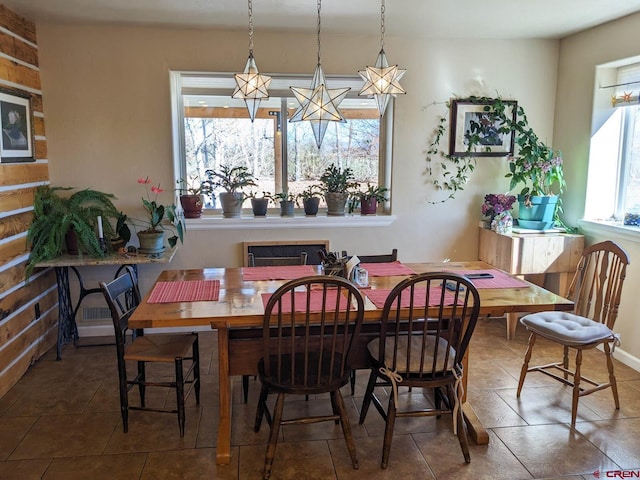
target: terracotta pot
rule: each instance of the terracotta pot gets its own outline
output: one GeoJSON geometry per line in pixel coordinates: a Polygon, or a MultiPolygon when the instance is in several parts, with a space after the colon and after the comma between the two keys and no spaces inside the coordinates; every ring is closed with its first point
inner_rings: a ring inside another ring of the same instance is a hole
{"type": "Polygon", "coordinates": [[[377,212],[377,198],[366,198],[368,199],[363,198],[361,201],[361,215],[375,215],[377,212]]]}
{"type": "Polygon", "coordinates": [[[185,218],[200,218],[202,213],[203,206],[204,204],[202,195],[180,195],[180,202],[183,209],[185,218]]]}
{"type": "Polygon", "coordinates": [[[79,253],[77,235],[75,230],[72,226],[67,232],[65,236],[65,241],[67,249],[67,253],[71,255],[76,255],[79,253]]]}

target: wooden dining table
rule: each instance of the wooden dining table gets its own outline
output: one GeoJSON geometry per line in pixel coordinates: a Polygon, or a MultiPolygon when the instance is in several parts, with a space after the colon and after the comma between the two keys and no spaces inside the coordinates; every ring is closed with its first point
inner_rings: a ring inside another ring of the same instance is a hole
{"type": "MultiPolygon", "coordinates": [[[[204,268],[184,270],[164,270],[160,275],[129,320],[130,329],[153,329],[167,327],[177,327],[188,328],[200,326],[211,326],[218,331],[219,409],[219,420],[216,451],[216,464],[229,464],[231,457],[232,375],[256,375],[257,364],[262,352],[263,294],[273,293],[287,279],[252,280],[247,278],[247,268],[204,268]],[[191,298],[186,301],[172,301],[165,303],[156,303],[159,297],[154,292],[155,288],[177,282],[199,281],[214,280],[219,289],[217,301],[201,301],[191,298]]],[[[571,301],[521,279],[517,285],[506,288],[478,288],[481,303],[480,310],[481,317],[500,317],[508,313],[526,313],[550,310],[570,310],[574,307],[571,301]]],[[[375,334],[375,326],[380,318],[381,309],[365,296],[365,318],[361,337],[352,349],[352,367],[357,368],[367,368],[366,344],[375,334]]],[[[415,273],[446,271],[463,273],[473,270],[496,272],[496,268],[484,262],[412,263],[403,265],[415,273]]],[[[463,409],[472,438],[479,444],[488,443],[489,437],[470,404],[464,400],[463,409]]],[[[369,276],[369,289],[390,289],[406,277],[406,273],[402,275],[369,276]]],[[[466,357],[464,387],[469,369],[474,365],[466,357]]],[[[320,267],[312,267],[305,271],[321,275],[320,267]]],[[[511,276],[500,271],[500,275],[511,276]]]]}

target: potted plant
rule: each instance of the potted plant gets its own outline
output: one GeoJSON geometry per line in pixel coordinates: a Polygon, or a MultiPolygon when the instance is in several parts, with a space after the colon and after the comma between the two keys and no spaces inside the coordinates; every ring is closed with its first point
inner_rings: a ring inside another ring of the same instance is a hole
{"type": "Polygon", "coordinates": [[[30,254],[26,269],[26,277],[29,278],[36,264],[42,261],[50,260],[63,254],[65,250],[73,252],[75,242],[75,253],[80,250],[93,257],[101,258],[105,256],[105,252],[96,234],[99,216],[104,226],[103,235],[107,238],[114,237],[114,231],[109,219],[117,219],[120,213],[112,203],[113,195],[90,189],[79,190],[68,196],[59,195],[60,193],[70,191],[73,187],[52,187],[44,185],[37,188],[34,197],[34,216],[27,234],[27,242],[30,248],[30,254]]]}
{"type": "Polygon", "coordinates": [[[149,187],[151,180],[147,177],[138,179],[138,183],[144,185],[146,193],[146,198],[142,197],[143,206],[147,214],[147,219],[143,222],[137,221],[143,225],[143,229],[137,233],[140,244],[140,251],[143,253],[160,253],[164,248],[164,239],[165,231],[170,231],[174,234],[167,239],[170,247],[174,248],[179,239],[182,244],[184,235],[185,228],[183,220],[177,215],[175,204],[163,205],[158,202],[158,195],[164,191],[159,185],[149,187]],[[164,222],[166,217],[169,223],[164,222]]]}
{"type": "Polygon", "coordinates": [[[243,166],[220,165],[220,171],[208,169],[205,173],[211,183],[212,188],[220,187],[226,190],[219,195],[224,218],[233,218],[241,215],[243,201],[246,197],[243,188],[258,186],[255,182],[255,178],[248,168],[243,166]]]}
{"type": "Polygon", "coordinates": [[[305,189],[296,196],[296,201],[302,200],[302,205],[306,216],[316,216],[318,212],[319,202],[322,195],[322,191],[321,186],[316,184],[312,184],[305,189]]]}
{"type": "Polygon", "coordinates": [[[284,191],[274,195],[274,198],[278,199],[280,203],[280,207],[281,211],[280,216],[294,216],[294,209],[295,199],[294,195],[286,191],[284,191]]]}
{"type": "Polygon", "coordinates": [[[266,217],[267,212],[268,208],[268,204],[273,198],[270,192],[263,191],[261,196],[253,192],[249,194],[251,200],[252,210],[255,217],[266,217]]]}
{"type": "Polygon", "coordinates": [[[510,190],[522,183],[523,187],[518,196],[519,206],[519,213],[518,220],[519,226],[526,228],[543,229],[551,228],[555,223],[562,223],[557,215],[561,212],[560,196],[566,188],[563,172],[563,162],[561,153],[542,142],[532,129],[528,125],[527,118],[523,110],[518,108],[518,121],[509,123],[516,136],[515,141],[518,148],[515,155],[509,158],[509,171],[505,176],[510,179],[510,190]]]}
{"type": "Polygon", "coordinates": [[[381,203],[387,200],[386,194],[388,191],[387,187],[374,185],[367,183],[367,190],[356,192],[351,196],[349,203],[349,209],[350,213],[353,212],[357,204],[360,203],[360,207],[361,215],[376,215],[378,203],[381,203]]]}
{"type": "Polygon", "coordinates": [[[187,180],[182,178],[177,180],[180,203],[184,212],[185,218],[200,218],[202,214],[202,210],[204,206],[204,196],[213,194],[213,186],[209,180],[202,180],[197,176],[192,176],[187,180]]]}
{"type": "Polygon", "coordinates": [[[117,252],[120,248],[124,248],[130,240],[131,236],[131,231],[127,223],[128,219],[128,216],[122,212],[119,212],[116,218],[116,226],[114,230],[114,236],[109,239],[111,250],[117,252]]]}
{"type": "Polygon", "coordinates": [[[332,163],[324,172],[320,178],[322,185],[322,189],[327,205],[327,216],[344,216],[346,204],[349,198],[351,190],[359,186],[354,180],[354,175],[351,169],[347,168],[342,170],[332,163]]]}

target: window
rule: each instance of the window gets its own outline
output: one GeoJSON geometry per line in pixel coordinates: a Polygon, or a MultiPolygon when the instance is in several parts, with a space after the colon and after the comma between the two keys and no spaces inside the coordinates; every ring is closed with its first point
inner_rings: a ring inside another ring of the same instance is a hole
{"type": "Polygon", "coordinates": [[[592,134],[585,214],[586,219],[623,221],[626,213],[634,212],[640,214],[640,106],[638,102],[640,90],[640,62],[617,67],[605,66],[597,73],[597,80],[605,87],[595,87],[604,93],[597,91],[594,112],[594,133],[592,134]]]}
{"type": "MultiPolygon", "coordinates": [[[[177,178],[203,178],[206,169],[217,169],[221,165],[246,166],[259,181],[255,193],[266,191],[273,194],[286,191],[295,196],[311,184],[317,183],[325,168],[333,163],[342,168],[351,168],[358,182],[364,186],[368,184],[389,186],[391,135],[387,134],[393,110],[392,101],[382,120],[374,100],[357,95],[362,85],[360,77],[328,78],[328,84],[333,87],[349,86],[352,90],[339,106],[346,122],[330,122],[319,151],[309,122],[287,122],[286,118],[290,117],[298,105],[288,86],[309,87],[311,76],[273,76],[269,90],[270,98],[262,101],[254,122],[250,121],[244,101],[230,98],[235,86],[233,74],[200,74],[172,72],[173,115],[174,123],[174,162],[177,178]]],[[[218,208],[217,204],[209,199],[207,208],[218,208]]]]}

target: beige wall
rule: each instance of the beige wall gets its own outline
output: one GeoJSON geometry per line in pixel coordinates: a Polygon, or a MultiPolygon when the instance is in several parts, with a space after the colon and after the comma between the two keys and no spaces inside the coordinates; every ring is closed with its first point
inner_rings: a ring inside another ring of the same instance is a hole
{"type": "MultiPolygon", "coordinates": [[[[485,95],[517,100],[526,109],[530,123],[540,136],[564,152],[569,189],[565,199],[566,219],[573,225],[582,214],[590,127],[594,64],[631,54],[638,36],[640,15],[557,42],[548,40],[427,40],[396,35],[388,27],[385,46],[389,60],[408,70],[402,82],[408,94],[397,99],[395,119],[392,211],[398,218],[389,228],[334,228],[323,230],[191,230],[171,267],[240,266],[242,257],[239,245],[243,240],[296,239],[329,239],[333,248],[372,254],[397,248],[402,261],[477,259],[477,226],[483,194],[507,191],[506,159],[482,158],[467,187],[452,201],[432,206],[426,200],[438,198],[425,177],[424,155],[438,116],[447,111],[442,103],[452,96],[485,95]]],[[[140,215],[140,190],[134,180],[147,175],[167,186],[173,185],[169,81],[169,70],[236,72],[244,66],[247,54],[246,32],[83,25],[79,26],[38,23],[42,81],[45,103],[52,184],[95,188],[116,193],[119,206],[130,215],[140,215]]],[[[267,33],[258,30],[255,35],[257,60],[262,72],[311,73],[315,65],[315,35],[267,33]]],[[[327,74],[351,74],[376,60],[378,37],[322,34],[322,63],[327,74]]],[[[161,267],[141,267],[142,288],[148,288],[161,267]]],[[[623,306],[620,324],[624,327],[630,321],[629,302],[623,306]]],[[[638,284],[632,269],[627,292],[638,284]]],[[[628,351],[640,358],[640,346],[632,345],[628,351]]],[[[86,275],[99,277],[103,273],[92,271],[86,275]]]]}
{"type": "MultiPolygon", "coordinates": [[[[398,220],[389,228],[289,231],[190,231],[184,247],[179,253],[174,266],[240,265],[241,259],[237,243],[244,239],[297,238],[329,238],[333,247],[372,254],[398,247],[401,260],[477,259],[477,224],[483,194],[507,190],[505,159],[481,159],[468,187],[453,201],[434,206],[427,203],[427,197],[435,198],[423,174],[425,167],[424,153],[437,116],[447,110],[441,103],[453,95],[486,94],[518,99],[528,110],[531,122],[545,139],[552,135],[558,43],[554,41],[502,41],[422,40],[388,35],[385,44],[389,59],[408,69],[402,83],[409,94],[398,99],[395,120],[393,184],[393,211],[398,220]],[[361,238],[368,238],[368,246],[360,247],[361,238]],[[198,253],[186,253],[193,247],[198,253]]],[[[42,79],[47,111],[52,184],[90,187],[115,193],[126,213],[138,214],[141,194],[135,178],[148,175],[168,186],[173,184],[168,70],[235,71],[243,67],[247,54],[245,33],[150,28],[77,26],[42,24],[38,25],[41,42],[42,79]]],[[[312,73],[315,61],[315,36],[256,32],[255,54],[262,71],[312,73]]],[[[326,73],[352,73],[375,60],[379,40],[374,37],[324,35],[322,63],[326,73]]]]}
{"type": "MultiPolygon", "coordinates": [[[[558,70],[558,87],[554,137],[554,146],[563,150],[566,168],[568,189],[564,197],[565,212],[568,222],[574,224],[583,216],[590,140],[592,129],[592,113],[595,83],[594,79],[596,66],[610,62],[639,55],[637,46],[640,41],[640,13],[625,18],[561,40],[558,70]]],[[[622,336],[622,346],[616,354],[622,356],[629,355],[628,363],[640,370],[640,335],[637,325],[637,313],[640,309],[640,299],[636,293],[640,288],[640,239],[637,234],[627,235],[604,229],[595,229],[585,224],[586,238],[588,244],[608,239],[618,242],[629,254],[631,262],[624,288],[619,318],[615,328],[622,336]]]]}

